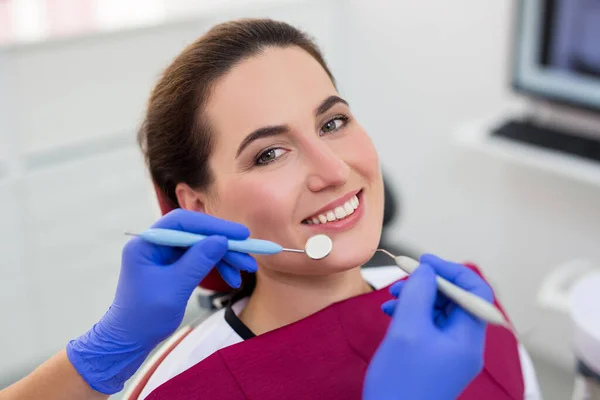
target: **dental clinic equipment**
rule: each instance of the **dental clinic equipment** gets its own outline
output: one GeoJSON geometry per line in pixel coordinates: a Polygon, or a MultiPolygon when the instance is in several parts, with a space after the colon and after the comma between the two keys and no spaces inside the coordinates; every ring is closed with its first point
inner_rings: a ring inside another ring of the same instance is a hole
{"type": "MultiPolygon", "coordinates": [[[[284,251],[287,252],[304,253],[310,258],[314,260],[319,260],[329,256],[333,246],[331,239],[326,235],[320,233],[309,238],[306,243],[305,250],[285,248],[278,244],[270,241],[250,238],[245,240],[228,240],[228,249],[232,251],[251,254],[257,254],[270,255],[279,253],[284,251]]],[[[182,231],[154,228],[138,233],[125,232],[126,235],[133,236],[138,236],[144,240],[155,244],[176,247],[189,247],[206,238],[207,236],[199,234],[195,234],[182,231]]]]}
{"type": "MultiPolygon", "coordinates": [[[[506,320],[497,307],[476,295],[469,292],[455,285],[441,277],[436,276],[438,290],[444,294],[458,305],[474,316],[489,323],[506,327],[512,331],[512,327],[506,320]]],[[[382,248],[376,250],[386,254],[392,258],[398,266],[408,274],[411,274],[419,266],[419,262],[411,258],[404,256],[395,256],[382,248]]]]}

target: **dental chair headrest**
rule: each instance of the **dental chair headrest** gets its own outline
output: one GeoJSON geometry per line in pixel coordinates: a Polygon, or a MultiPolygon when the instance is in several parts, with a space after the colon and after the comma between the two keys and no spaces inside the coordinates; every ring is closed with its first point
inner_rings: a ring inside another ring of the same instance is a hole
{"type": "MultiPolygon", "coordinates": [[[[200,282],[199,286],[205,289],[221,293],[233,291],[231,287],[225,283],[215,268],[213,268],[209,274],[200,282]]],[[[162,216],[173,210],[177,208],[159,188],[155,184],[155,191],[157,195],[159,205],[162,216]]],[[[242,275],[243,280],[244,275],[242,275]]]]}

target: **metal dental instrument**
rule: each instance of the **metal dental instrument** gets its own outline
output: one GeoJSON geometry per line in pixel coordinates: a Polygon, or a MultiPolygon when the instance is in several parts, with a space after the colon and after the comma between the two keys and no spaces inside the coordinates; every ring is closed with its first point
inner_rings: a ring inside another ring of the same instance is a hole
{"type": "MultiPolygon", "coordinates": [[[[250,238],[245,240],[228,240],[228,250],[251,254],[276,254],[284,251],[286,252],[305,253],[310,259],[319,260],[328,256],[332,249],[332,241],[327,235],[319,234],[311,237],[307,240],[304,250],[296,249],[284,248],[278,244],[270,241],[250,238]]],[[[157,228],[152,228],[140,233],[125,232],[126,235],[133,236],[137,236],[147,241],[155,244],[176,247],[189,247],[206,238],[206,235],[196,234],[181,231],[157,228]]]]}
{"type": "MultiPolygon", "coordinates": [[[[478,296],[467,291],[457,286],[441,277],[436,276],[438,290],[454,301],[455,303],[474,316],[489,323],[506,327],[512,331],[512,327],[507,321],[497,307],[478,296]]],[[[411,258],[404,256],[395,256],[382,248],[375,250],[382,252],[393,258],[397,265],[409,275],[419,266],[419,262],[411,258]]]]}

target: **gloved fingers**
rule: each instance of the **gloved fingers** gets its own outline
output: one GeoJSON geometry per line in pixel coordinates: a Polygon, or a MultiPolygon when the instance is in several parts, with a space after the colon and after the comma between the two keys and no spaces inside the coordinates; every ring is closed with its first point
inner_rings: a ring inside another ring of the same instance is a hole
{"type": "Polygon", "coordinates": [[[417,327],[432,323],[432,317],[436,298],[437,290],[435,274],[431,266],[422,263],[409,277],[403,287],[402,294],[398,300],[392,321],[390,329],[400,332],[408,326],[413,326],[417,327]]]}
{"type": "MultiPolygon", "coordinates": [[[[438,291],[436,298],[435,305],[435,309],[440,311],[446,314],[448,306],[452,304],[448,298],[442,293],[438,291]]],[[[407,281],[406,278],[402,280],[398,281],[391,285],[389,291],[394,297],[398,298],[402,292],[403,287],[407,281]]]]}
{"type": "Polygon", "coordinates": [[[389,316],[392,317],[394,313],[397,303],[398,300],[392,299],[393,300],[389,300],[382,304],[381,308],[384,313],[389,316]]]}
{"type": "Polygon", "coordinates": [[[255,273],[258,269],[256,260],[251,256],[247,254],[232,251],[228,251],[223,258],[224,261],[231,266],[239,270],[248,272],[255,273]]]}
{"type": "Polygon", "coordinates": [[[392,284],[389,289],[390,294],[395,297],[398,298],[399,295],[403,287],[407,280],[405,279],[401,280],[400,280],[392,284]]]}
{"type": "Polygon", "coordinates": [[[242,279],[240,273],[237,269],[233,267],[223,260],[216,264],[216,268],[223,279],[230,287],[237,288],[241,286],[242,279]]]}
{"type": "Polygon", "coordinates": [[[165,215],[151,227],[156,228],[170,229],[205,235],[218,235],[226,237],[233,240],[242,240],[247,239],[250,234],[248,228],[241,224],[229,221],[199,212],[191,211],[183,209],[175,209],[165,215]]]}
{"type": "Polygon", "coordinates": [[[188,248],[178,261],[172,266],[182,274],[189,277],[191,284],[198,284],[224,256],[228,249],[227,238],[220,236],[210,236],[188,248]]]}
{"type": "Polygon", "coordinates": [[[122,258],[125,260],[137,255],[140,255],[145,258],[150,258],[153,254],[153,247],[157,246],[152,246],[147,242],[140,238],[135,237],[128,240],[123,248],[122,254],[122,258]]]}
{"type": "Polygon", "coordinates": [[[437,274],[442,277],[460,287],[481,297],[490,302],[493,302],[493,291],[487,282],[476,273],[462,264],[446,261],[432,254],[425,254],[420,257],[420,262],[431,265],[437,274]]]}
{"type": "Polygon", "coordinates": [[[473,316],[465,311],[459,306],[455,305],[445,319],[444,325],[443,329],[449,333],[454,337],[466,343],[478,343],[483,341],[485,336],[485,331],[487,323],[473,316]]]}
{"type": "MultiPolygon", "coordinates": [[[[448,317],[447,310],[435,308],[433,315],[433,320],[436,326],[443,328],[447,325],[446,321],[448,317]]],[[[389,300],[382,304],[381,308],[384,313],[389,316],[393,318],[397,304],[397,300],[389,300]]]]}
{"type": "Polygon", "coordinates": [[[122,259],[123,265],[127,265],[130,267],[141,267],[148,268],[148,264],[169,265],[178,259],[183,253],[184,249],[164,246],[155,245],[138,237],[128,240],[123,249],[122,254],[122,259]],[[134,262],[130,260],[137,260],[134,262]]]}
{"type": "Polygon", "coordinates": [[[451,304],[448,305],[447,309],[440,308],[436,308],[433,315],[433,319],[435,324],[438,328],[443,329],[448,325],[447,322],[449,311],[455,307],[455,305],[451,304]]]}
{"type": "MultiPolygon", "coordinates": [[[[448,332],[454,337],[466,343],[479,343],[485,334],[485,323],[465,311],[459,306],[455,304],[440,292],[437,299],[443,299],[443,302],[435,305],[440,312],[436,314],[435,320],[437,325],[443,330],[448,332]]],[[[470,292],[479,296],[491,302],[493,299],[493,293],[490,286],[478,274],[461,264],[449,262],[430,254],[421,256],[421,262],[425,262],[431,265],[438,275],[470,292]]]]}
{"type": "Polygon", "coordinates": [[[171,265],[181,258],[186,252],[189,248],[183,248],[166,246],[162,246],[150,244],[152,247],[152,255],[149,259],[153,260],[157,264],[163,266],[171,265]]]}

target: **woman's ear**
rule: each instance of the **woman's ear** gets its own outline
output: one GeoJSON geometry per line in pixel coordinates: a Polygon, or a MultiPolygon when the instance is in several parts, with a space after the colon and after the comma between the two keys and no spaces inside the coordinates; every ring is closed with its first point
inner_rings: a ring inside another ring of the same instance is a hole
{"type": "Polygon", "coordinates": [[[191,188],[190,186],[184,183],[179,183],[176,187],[175,191],[178,202],[181,208],[188,210],[200,212],[206,212],[206,198],[204,194],[191,188]]]}

